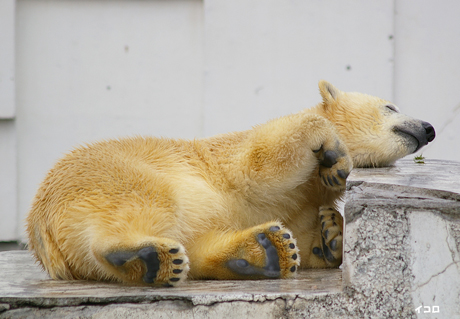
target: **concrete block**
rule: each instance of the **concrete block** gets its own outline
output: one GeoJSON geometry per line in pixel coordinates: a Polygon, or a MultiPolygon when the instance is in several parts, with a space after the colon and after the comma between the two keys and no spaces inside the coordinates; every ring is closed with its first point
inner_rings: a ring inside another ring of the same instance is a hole
{"type": "Polygon", "coordinates": [[[460,164],[455,162],[439,161],[426,161],[424,165],[405,160],[399,162],[393,167],[377,169],[356,169],[349,180],[347,198],[345,208],[346,230],[346,238],[343,267],[344,291],[356,301],[361,300],[362,306],[359,310],[361,315],[378,318],[425,318],[428,313],[434,318],[460,318],[460,259],[459,254],[460,230],[460,164]]]}

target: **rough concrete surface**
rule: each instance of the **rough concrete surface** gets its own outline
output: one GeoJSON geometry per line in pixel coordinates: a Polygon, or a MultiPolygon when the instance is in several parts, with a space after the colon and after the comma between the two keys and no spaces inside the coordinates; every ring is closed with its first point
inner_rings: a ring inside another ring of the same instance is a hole
{"type": "Polygon", "coordinates": [[[159,288],[133,287],[112,283],[77,281],[71,282],[51,280],[34,262],[27,251],[0,252],[0,318],[191,318],[423,318],[460,318],[460,162],[428,161],[424,164],[416,164],[410,161],[400,161],[394,167],[378,169],[356,169],[350,174],[345,209],[346,222],[343,270],[301,270],[295,280],[231,281],[189,281],[177,288],[159,288]]]}
{"type": "Polygon", "coordinates": [[[376,169],[356,169],[350,179],[345,208],[346,230],[346,241],[344,249],[343,276],[345,289],[361,304],[360,313],[366,317],[385,318],[436,318],[460,318],[460,259],[459,255],[460,197],[460,163],[441,161],[428,161],[424,164],[418,164],[408,161],[400,161],[395,167],[376,169]]]}

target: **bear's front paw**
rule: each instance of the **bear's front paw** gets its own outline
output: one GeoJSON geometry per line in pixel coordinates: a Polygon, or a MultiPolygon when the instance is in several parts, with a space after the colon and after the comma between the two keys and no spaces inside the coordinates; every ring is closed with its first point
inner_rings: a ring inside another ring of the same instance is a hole
{"type": "Polygon", "coordinates": [[[298,254],[298,249],[296,245],[296,241],[292,236],[291,232],[283,227],[280,223],[275,222],[257,226],[249,230],[252,238],[248,238],[252,243],[248,242],[244,245],[246,250],[239,259],[230,259],[225,265],[235,273],[244,277],[263,278],[288,278],[294,276],[300,264],[300,258],[298,254]],[[255,247],[250,247],[255,244],[257,245],[265,252],[261,256],[265,255],[264,260],[257,260],[256,253],[248,255],[250,251],[256,252],[255,247]]]}
{"type": "Polygon", "coordinates": [[[312,151],[316,154],[319,161],[319,174],[323,185],[338,191],[344,190],[346,186],[346,180],[352,168],[352,161],[347,151],[339,141],[337,140],[331,148],[327,143],[323,144],[320,149],[312,151]]]}
{"type": "Polygon", "coordinates": [[[334,209],[329,207],[321,207],[319,213],[321,226],[320,241],[322,246],[313,248],[313,254],[325,260],[328,266],[333,267],[338,267],[342,263],[343,229],[343,219],[340,213],[334,209]]]}

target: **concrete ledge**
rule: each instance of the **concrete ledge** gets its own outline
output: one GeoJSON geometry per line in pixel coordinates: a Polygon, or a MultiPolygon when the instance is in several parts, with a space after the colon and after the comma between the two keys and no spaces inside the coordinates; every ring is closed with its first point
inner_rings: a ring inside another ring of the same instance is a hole
{"type": "Polygon", "coordinates": [[[125,318],[131,316],[139,318],[233,318],[421,318],[460,318],[460,162],[428,161],[424,164],[416,164],[410,161],[400,161],[392,168],[354,170],[349,179],[345,211],[346,226],[343,270],[315,270],[301,271],[296,280],[230,281],[190,281],[181,287],[157,289],[125,286],[113,283],[53,281],[34,264],[29,253],[24,251],[0,252],[0,318],[125,318]]]}
{"type": "Polygon", "coordinates": [[[53,280],[35,264],[29,252],[25,251],[0,252],[0,266],[2,270],[0,281],[1,301],[8,303],[12,307],[27,305],[41,307],[67,306],[91,303],[96,304],[107,304],[115,301],[140,303],[158,300],[170,300],[181,299],[195,305],[211,305],[218,302],[229,301],[260,301],[280,299],[291,299],[298,296],[309,299],[315,296],[340,293],[342,281],[340,270],[323,270],[301,271],[296,280],[218,281],[189,281],[177,288],[156,288],[127,286],[116,283],[93,282],[87,281],[57,281],[53,280]]]}

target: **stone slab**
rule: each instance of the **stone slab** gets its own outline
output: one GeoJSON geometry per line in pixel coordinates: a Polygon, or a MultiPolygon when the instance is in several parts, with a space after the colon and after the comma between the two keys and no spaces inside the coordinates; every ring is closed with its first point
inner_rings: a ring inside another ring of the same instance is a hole
{"type": "Polygon", "coordinates": [[[460,195],[460,162],[431,159],[425,159],[423,164],[418,164],[411,160],[401,160],[396,162],[394,166],[379,168],[364,168],[354,169],[348,178],[347,185],[349,187],[353,186],[360,182],[405,186],[433,190],[433,191],[440,190],[460,195]]]}
{"type": "Polygon", "coordinates": [[[425,160],[425,164],[418,164],[408,160],[401,160],[391,167],[362,169],[354,169],[347,180],[347,191],[345,209],[345,218],[347,223],[352,222],[367,204],[371,202],[374,207],[381,207],[388,210],[398,208],[423,209],[443,214],[445,218],[460,219],[460,162],[433,160],[425,160]]]}
{"type": "Polygon", "coordinates": [[[161,300],[183,300],[195,305],[211,305],[215,303],[239,301],[262,302],[267,300],[304,298],[309,299],[324,295],[333,295],[342,292],[341,269],[300,271],[296,279],[290,280],[202,281],[188,281],[176,288],[158,288],[126,286],[122,284],[86,281],[59,281],[53,280],[35,264],[30,253],[26,251],[0,252],[0,303],[9,304],[11,308],[23,306],[42,307],[65,306],[74,306],[83,304],[140,303],[161,300]]]}

